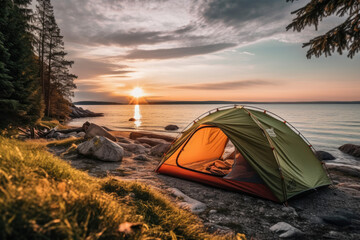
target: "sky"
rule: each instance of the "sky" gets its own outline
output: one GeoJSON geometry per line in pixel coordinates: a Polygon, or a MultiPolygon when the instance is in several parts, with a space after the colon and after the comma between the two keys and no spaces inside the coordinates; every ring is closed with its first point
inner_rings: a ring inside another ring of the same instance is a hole
{"type": "Polygon", "coordinates": [[[299,33],[284,29],[295,16],[290,13],[309,1],[304,0],[289,4],[284,0],[154,0],[100,0],[52,0],[58,25],[64,35],[65,49],[69,54],[68,58],[75,61],[72,72],[78,75],[74,101],[104,101],[127,102],[131,90],[136,87],[142,88],[148,101],[314,101],[351,101],[360,100],[360,53],[350,60],[344,55],[335,54],[330,57],[306,59],[306,48],[301,48],[303,43],[337,25],[342,19],[335,17],[328,17],[321,22],[318,31],[311,27],[299,33]]]}

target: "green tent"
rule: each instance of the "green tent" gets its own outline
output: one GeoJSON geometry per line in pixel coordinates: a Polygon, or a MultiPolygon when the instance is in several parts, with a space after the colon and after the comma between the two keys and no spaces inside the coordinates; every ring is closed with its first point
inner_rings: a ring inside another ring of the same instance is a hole
{"type": "Polygon", "coordinates": [[[202,118],[198,118],[173,144],[157,168],[157,172],[191,180],[227,189],[244,191],[254,195],[280,202],[284,202],[296,195],[312,189],[332,184],[320,161],[315,156],[313,148],[301,134],[291,125],[276,115],[264,110],[251,107],[236,105],[226,109],[215,109],[202,118]],[[236,153],[225,161],[224,153],[230,141],[233,145],[236,153]]]}

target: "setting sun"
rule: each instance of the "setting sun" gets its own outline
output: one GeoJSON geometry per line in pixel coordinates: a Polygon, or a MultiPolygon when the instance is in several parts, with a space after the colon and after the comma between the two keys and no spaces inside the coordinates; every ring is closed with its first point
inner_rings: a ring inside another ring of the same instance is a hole
{"type": "Polygon", "coordinates": [[[131,96],[133,96],[135,98],[139,98],[144,96],[144,94],[143,89],[139,87],[135,87],[131,92],[131,96]]]}

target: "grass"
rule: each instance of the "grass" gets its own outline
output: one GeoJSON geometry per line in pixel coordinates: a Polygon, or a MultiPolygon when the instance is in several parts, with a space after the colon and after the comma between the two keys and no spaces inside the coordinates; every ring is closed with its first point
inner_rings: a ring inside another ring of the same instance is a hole
{"type": "Polygon", "coordinates": [[[231,236],[220,236],[207,233],[200,221],[196,216],[175,206],[169,199],[145,185],[139,183],[118,181],[110,177],[100,179],[92,177],[81,171],[72,168],[69,164],[47,152],[45,143],[24,142],[0,137],[0,230],[0,239],[82,239],[86,240],[99,239],[227,239],[231,236]],[[131,228],[129,223],[134,223],[131,228]]]}

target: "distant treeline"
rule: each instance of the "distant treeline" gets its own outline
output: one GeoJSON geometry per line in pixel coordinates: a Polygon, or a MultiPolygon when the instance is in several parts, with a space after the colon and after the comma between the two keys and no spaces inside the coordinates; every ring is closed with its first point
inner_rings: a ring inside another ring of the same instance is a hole
{"type": "Polygon", "coordinates": [[[54,12],[50,0],[37,0],[35,12],[30,8],[31,0],[0,0],[0,120],[0,129],[9,128],[14,128],[20,126],[34,126],[38,120],[45,116],[62,120],[68,118],[70,111],[69,105],[71,104],[70,97],[73,96],[73,91],[76,87],[73,80],[78,77],[70,72],[73,62],[66,59],[63,37],[57,24],[54,16],[54,12]]]}

